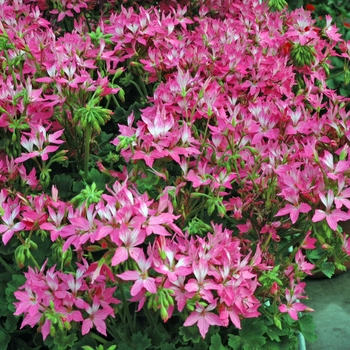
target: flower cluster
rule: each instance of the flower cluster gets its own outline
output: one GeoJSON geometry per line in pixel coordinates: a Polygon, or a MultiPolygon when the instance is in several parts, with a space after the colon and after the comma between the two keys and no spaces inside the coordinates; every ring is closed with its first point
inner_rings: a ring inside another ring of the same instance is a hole
{"type": "Polygon", "coordinates": [[[179,316],[181,326],[197,325],[201,336],[205,339],[211,325],[241,329],[243,319],[263,317],[280,329],[287,314],[297,323],[299,312],[312,311],[299,301],[306,298],[303,279],[331,254],[339,267],[350,255],[350,232],[343,231],[338,224],[350,219],[349,145],[350,131],[348,100],[326,86],[331,56],[349,57],[349,43],[342,40],[329,19],[325,28],[316,28],[309,12],[302,9],[270,13],[266,4],[256,0],[209,1],[175,7],[163,2],[157,7],[121,7],[108,3],[98,22],[86,9],[100,11],[103,6],[94,2],[68,1],[35,3],[31,1],[4,1],[0,6],[4,19],[0,29],[0,136],[0,234],[4,245],[15,245],[15,260],[19,268],[29,265],[25,283],[15,294],[16,315],[25,315],[22,325],[38,326],[44,337],[78,326],[84,336],[94,328],[107,337],[106,319],[121,314],[134,331],[128,308],[132,302],[138,302],[137,310],[148,318],[158,313],[164,322],[179,316]],[[50,242],[52,252],[41,268],[33,253],[38,247],[36,237],[50,242]],[[53,15],[67,26],[65,31],[59,31],[46,19],[53,15]]]}
{"type": "MultiPolygon", "coordinates": [[[[71,322],[82,322],[82,326],[81,330],[82,334],[88,333],[92,327],[96,327],[99,332],[106,335],[106,328],[105,319],[110,316],[115,317],[115,309],[109,304],[118,304],[120,301],[113,297],[116,287],[110,288],[106,287],[106,275],[101,274],[96,263],[89,265],[85,260],[74,274],[65,274],[55,270],[55,265],[44,272],[46,263],[39,271],[29,268],[28,272],[24,274],[26,278],[26,282],[21,288],[21,290],[15,292],[15,297],[20,301],[15,303],[16,309],[15,315],[25,314],[21,327],[22,328],[27,325],[33,327],[38,324],[44,339],[49,335],[55,336],[56,329],[71,329],[71,322]]],[[[112,272],[108,270],[110,278],[114,279],[112,272]]]]}

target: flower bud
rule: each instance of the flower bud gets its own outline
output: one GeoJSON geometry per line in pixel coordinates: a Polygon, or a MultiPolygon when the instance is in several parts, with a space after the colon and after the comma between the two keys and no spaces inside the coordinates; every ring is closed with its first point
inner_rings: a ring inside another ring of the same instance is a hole
{"type": "Polygon", "coordinates": [[[56,333],[56,329],[55,328],[51,323],[50,328],[50,335],[53,337],[55,337],[56,333]]]}
{"type": "Polygon", "coordinates": [[[25,257],[24,247],[22,246],[18,246],[20,247],[17,247],[14,254],[15,254],[15,260],[19,268],[23,268],[24,267],[25,257]]]}
{"type": "Polygon", "coordinates": [[[125,92],[121,87],[117,94],[118,98],[122,101],[120,102],[125,102],[125,92]]]}
{"type": "Polygon", "coordinates": [[[284,0],[269,0],[268,4],[269,8],[273,11],[281,11],[288,6],[287,2],[284,0]]]}
{"type": "Polygon", "coordinates": [[[312,46],[302,45],[298,43],[298,44],[294,45],[291,51],[291,57],[295,66],[298,67],[304,67],[302,66],[307,65],[309,66],[315,62],[316,51],[315,50],[312,46]]]}
{"type": "Polygon", "coordinates": [[[169,318],[167,310],[164,306],[161,306],[160,311],[161,318],[162,318],[165,323],[168,319],[169,318]]]}
{"type": "Polygon", "coordinates": [[[273,295],[276,295],[278,292],[280,288],[279,287],[277,283],[275,282],[274,281],[270,289],[270,293],[273,295]]]}

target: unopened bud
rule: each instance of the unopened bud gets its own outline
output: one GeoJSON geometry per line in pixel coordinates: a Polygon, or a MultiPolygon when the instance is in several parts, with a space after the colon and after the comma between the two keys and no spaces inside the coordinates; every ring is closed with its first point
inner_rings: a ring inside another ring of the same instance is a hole
{"type": "Polygon", "coordinates": [[[51,323],[50,328],[50,335],[53,337],[55,337],[56,333],[56,329],[55,328],[51,323]]]}
{"type": "Polygon", "coordinates": [[[164,306],[161,306],[160,311],[161,318],[166,322],[168,320],[169,316],[167,310],[164,306]]]}

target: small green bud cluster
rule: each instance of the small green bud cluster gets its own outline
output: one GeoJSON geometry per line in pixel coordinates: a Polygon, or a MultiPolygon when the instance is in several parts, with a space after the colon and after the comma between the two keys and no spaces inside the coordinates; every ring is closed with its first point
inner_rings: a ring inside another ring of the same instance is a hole
{"type": "Polygon", "coordinates": [[[174,296],[174,291],[170,289],[165,288],[161,288],[156,294],[147,293],[149,296],[147,307],[156,311],[160,308],[160,312],[161,318],[165,321],[167,321],[169,317],[168,312],[168,310],[170,306],[174,306],[174,300],[172,296],[173,294],[174,296]]]}
{"type": "Polygon", "coordinates": [[[270,10],[275,11],[281,11],[288,6],[287,2],[284,0],[269,0],[268,5],[270,9],[270,10]]]}
{"type": "Polygon", "coordinates": [[[315,61],[316,54],[316,50],[311,46],[310,46],[298,44],[294,45],[291,51],[291,57],[295,66],[298,67],[302,67],[305,65],[310,65],[314,63],[315,61]]]}

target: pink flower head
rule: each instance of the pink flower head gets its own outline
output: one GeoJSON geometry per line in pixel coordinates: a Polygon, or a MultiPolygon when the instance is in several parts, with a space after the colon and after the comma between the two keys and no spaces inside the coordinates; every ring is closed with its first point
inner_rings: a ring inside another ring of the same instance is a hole
{"type": "Polygon", "coordinates": [[[285,304],[280,305],[279,308],[280,312],[284,313],[288,312],[288,313],[293,320],[298,320],[298,312],[306,311],[305,310],[309,308],[305,305],[297,301],[298,298],[300,298],[305,283],[300,283],[299,285],[295,286],[294,291],[289,290],[291,289],[286,288],[285,296],[287,303],[285,304]]]}
{"type": "Polygon", "coordinates": [[[350,215],[338,209],[331,210],[331,208],[333,204],[334,198],[334,194],[332,190],[328,190],[327,197],[322,193],[319,194],[320,198],[326,208],[325,212],[324,210],[317,209],[312,219],[313,222],[318,222],[324,219],[326,219],[327,222],[330,228],[337,231],[338,221],[346,221],[350,219],[350,215]]]}
{"type": "Polygon", "coordinates": [[[20,205],[19,204],[14,208],[12,208],[8,205],[3,204],[5,208],[4,213],[4,215],[2,215],[1,219],[3,223],[4,224],[0,224],[0,234],[2,234],[2,240],[5,246],[7,244],[10,239],[11,239],[15,232],[18,232],[24,229],[27,226],[22,222],[14,222],[18,215],[21,209],[20,205]]]}
{"type": "Polygon", "coordinates": [[[151,258],[146,260],[144,253],[141,251],[138,256],[137,261],[139,269],[138,271],[126,271],[116,276],[123,280],[130,281],[135,281],[130,291],[131,295],[135,296],[144,289],[145,290],[151,293],[156,293],[157,289],[155,279],[151,277],[149,277],[148,272],[151,266],[151,258]]]}
{"type": "Polygon", "coordinates": [[[197,323],[200,333],[204,339],[209,329],[209,325],[214,325],[223,326],[223,322],[218,315],[210,312],[216,308],[216,301],[206,306],[199,303],[196,304],[196,309],[189,315],[184,324],[184,326],[191,326],[197,323]]]}
{"type": "Polygon", "coordinates": [[[297,192],[292,189],[288,189],[283,192],[283,194],[284,198],[289,202],[293,204],[288,204],[283,208],[279,210],[275,216],[283,216],[289,214],[291,220],[293,224],[297,222],[300,213],[306,213],[310,211],[312,209],[310,205],[306,203],[299,203],[299,196],[297,192]]]}
{"type": "Polygon", "coordinates": [[[101,306],[96,296],[94,298],[92,306],[87,306],[86,309],[85,309],[89,316],[83,321],[82,328],[82,335],[84,335],[88,333],[93,326],[95,326],[97,330],[97,331],[106,336],[107,336],[106,331],[106,326],[105,319],[109,316],[111,315],[111,311],[106,309],[100,308],[101,306]]]}

